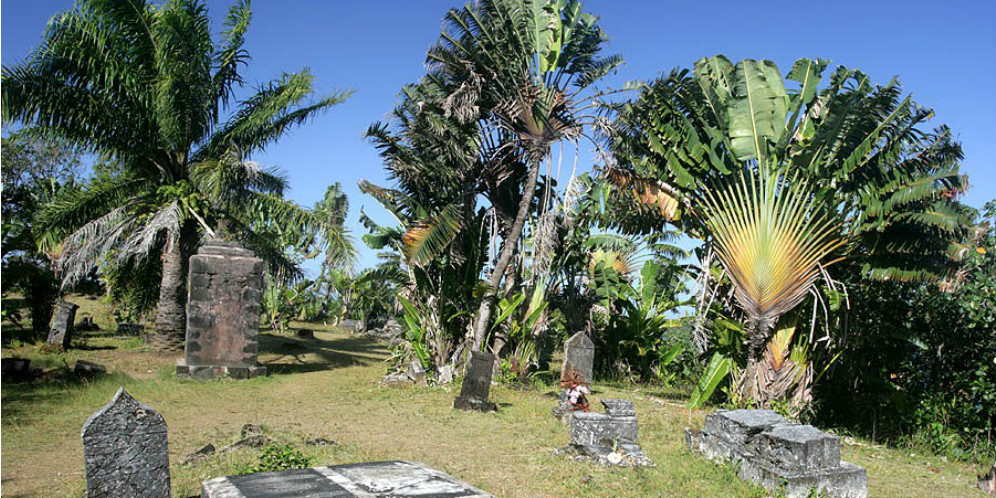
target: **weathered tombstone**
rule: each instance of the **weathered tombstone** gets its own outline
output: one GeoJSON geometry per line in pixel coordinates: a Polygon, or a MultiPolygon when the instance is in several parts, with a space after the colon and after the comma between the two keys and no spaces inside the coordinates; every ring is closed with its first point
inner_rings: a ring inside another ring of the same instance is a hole
{"type": "Polygon", "coordinates": [[[565,355],[561,373],[562,379],[574,373],[577,374],[580,380],[586,383],[591,382],[593,377],[594,357],[594,345],[586,332],[582,331],[575,334],[568,339],[565,344],[565,355]]]}
{"type": "Polygon", "coordinates": [[[713,460],[738,463],[740,477],[761,485],[770,491],[780,490],[781,495],[790,498],[805,498],[815,493],[832,498],[867,498],[867,474],[864,468],[841,460],[839,438],[808,425],[792,424],[771,410],[731,410],[707,415],[703,431],[686,430],[686,442],[691,450],[698,451],[713,460]]]}
{"type": "Polygon", "coordinates": [[[107,373],[107,370],[105,366],[95,363],[83,360],[77,360],[77,361],[74,367],[74,374],[83,377],[88,377],[101,375],[107,373]]]}
{"type": "Polygon", "coordinates": [[[602,465],[637,466],[654,466],[653,462],[643,453],[639,445],[638,426],[634,404],[626,400],[602,400],[606,413],[582,412],[571,412],[570,417],[571,428],[569,445],[557,451],[574,455],[576,459],[593,462],[602,465]]]}
{"type": "Polygon", "coordinates": [[[144,325],[137,323],[132,323],[125,322],[117,324],[117,334],[120,336],[134,336],[136,337],[141,336],[144,331],[144,325]]]}
{"type": "Polygon", "coordinates": [[[70,345],[73,333],[76,313],[78,305],[64,301],[61,301],[56,304],[56,309],[50,330],[47,340],[48,344],[56,345],[64,349],[68,349],[70,345]]]}
{"type": "Polygon", "coordinates": [[[167,426],[162,416],[152,408],[138,402],[121,388],[109,403],[89,418],[82,429],[84,453],[87,498],[118,498],[125,497],[170,498],[170,481],[168,455],[167,426]]]}
{"type": "Polygon", "coordinates": [[[265,375],[266,368],[258,364],[258,343],[263,281],[263,261],[237,243],[213,240],[201,247],[197,254],[190,258],[186,340],[184,357],[177,362],[176,373],[180,378],[210,379],[221,376],[243,379],[265,375]]]}
{"type": "Polygon", "coordinates": [[[493,411],[497,410],[496,404],[488,401],[495,360],[494,355],[485,352],[473,351],[467,366],[462,383],[460,395],[454,401],[454,408],[462,410],[493,411]]]}
{"type": "Polygon", "coordinates": [[[25,380],[31,377],[30,363],[30,359],[14,358],[3,358],[0,362],[2,365],[2,380],[6,382],[11,381],[15,382],[25,380]]]}
{"type": "Polygon", "coordinates": [[[489,494],[449,475],[420,463],[403,461],[387,461],[279,471],[213,478],[202,482],[201,498],[404,498],[495,498],[489,494]]]}

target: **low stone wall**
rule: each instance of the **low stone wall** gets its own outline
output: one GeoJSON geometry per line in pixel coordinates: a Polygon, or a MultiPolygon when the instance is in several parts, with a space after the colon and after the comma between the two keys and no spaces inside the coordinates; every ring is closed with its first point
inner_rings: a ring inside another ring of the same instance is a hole
{"type": "Polygon", "coordinates": [[[761,485],[770,491],[782,488],[786,498],[808,498],[813,490],[828,498],[867,498],[867,475],[865,469],[841,460],[839,438],[808,425],[792,424],[771,410],[731,410],[707,415],[704,429],[700,431],[686,429],[686,441],[690,449],[701,453],[713,460],[739,463],[741,478],[761,485]]]}

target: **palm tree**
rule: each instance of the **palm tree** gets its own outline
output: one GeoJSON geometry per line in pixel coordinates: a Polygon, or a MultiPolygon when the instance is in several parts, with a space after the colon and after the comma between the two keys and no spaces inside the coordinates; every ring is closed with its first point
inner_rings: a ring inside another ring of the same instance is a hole
{"type": "Polygon", "coordinates": [[[67,282],[83,274],[112,249],[119,259],[161,253],[163,267],[155,329],[157,350],[177,350],[184,338],[186,261],[203,234],[216,236],[220,227],[278,266],[289,266],[280,249],[271,246],[250,228],[256,216],[301,227],[303,233],[321,228],[322,222],[282,197],[285,180],[247,160],[288,131],[348,96],[344,91],[311,101],[314,79],[307,70],[281,76],[238,104],[227,121],[221,121],[243,80],[240,74],[250,59],[243,45],[251,17],[248,1],[230,7],[220,41],[213,41],[206,6],[199,0],[171,0],[159,6],[140,0],[81,0],[74,9],[56,16],[49,24],[42,44],[24,63],[2,69],[2,117],[39,126],[68,143],[118,162],[123,173],[112,179],[94,183],[78,194],[53,202],[44,217],[54,240],[64,240],[63,265],[67,282]]]}
{"type": "MultiPolygon", "coordinates": [[[[533,0],[482,0],[448,12],[440,42],[428,53],[429,78],[449,90],[443,106],[447,114],[464,123],[478,122],[479,143],[497,145],[491,149],[496,155],[489,162],[511,168],[505,171],[497,171],[500,181],[493,185],[497,189],[514,187],[515,216],[502,227],[502,245],[474,320],[472,332],[473,350],[481,349],[488,330],[498,288],[515,256],[526,220],[533,206],[541,165],[549,156],[551,146],[565,140],[575,141],[585,133],[587,113],[586,90],[621,63],[618,57],[599,58],[598,53],[606,38],[593,16],[583,13],[579,1],[533,0]],[[525,171],[517,170],[524,163],[525,171]]],[[[493,201],[501,195],[494,190],[490,197],[493,201]]]]}
{"type": "Polygon", "coordinates": [[[619,165],[607,175],[621,186],[632,187],[635,202],[646,202],[643,193],[660,209],[658,220],[676,223],[706,242],[705,268],[714,254],[731,279],[736,302],[747,323],[748,365],[744,385],[754,382],[753,393],[764,387],[755,374],[779,317],[797,307],[830,262],[857,267],[868,277],[882,279],[938,279],[953,270],[959,245],[972,221],[957,199],[966,184],[957,170],[962,151],[946,127],[924,129],[933,112],[916,105],[895,80],[884,86],[874,86],[865,73],[841,67],[820,87],[828,61],[801,59],[785,77],[794,84],[790,90],[773,62],[745,60],[734,65],[722,55],[698,60],[693,73],[678,70],[649,84],[637,100],[621,106],[610,140],[619,165]]]}

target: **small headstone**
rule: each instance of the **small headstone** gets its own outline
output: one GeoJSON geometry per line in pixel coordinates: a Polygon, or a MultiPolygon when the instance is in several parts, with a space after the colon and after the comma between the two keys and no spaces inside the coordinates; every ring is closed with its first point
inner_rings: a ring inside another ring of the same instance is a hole
{"type": "Polygon", "coordinates": [[[346,330],[350,332],[359,332],[364,329],[363,322],[364,321],[352,319],[343,319],[338,324],[339,328],[346,330]]]}
{"type": "Polygon", "coordinates": [[[495,360],[494,355],[485,352],[473,351],[465,372],[461,388],[461,393],[454,401],[454,408],[462,410],[497,411],[497,404],[488,401],[495,360]]]}
{"type": "Polygon", "coordinates": [[[2,378],[4,382],[12,381],[16,382],[28,379],[31,375],[29,359],[13,358],[3,358],[0,362],[2,365],[2,378]]]}
{"type": "Polygon", "coordinates": [[[422,498],[495,498],[489,494],[449,475],[416,462],[388,461],[290,470],[213,478],[202,483],[201,498],[422,498]]]}
{"type": "Polygon", "coordinates": [[[118,323],[117,328],[117,335],[122,336],[133,336],[138,337],[142,335],[144,331],[144,326],[138,323],[122,322],[124,323],[118,323]]]}
{"type": "Polygon", "coordinates": [[[265,375],[266,368],[258,364],[259,324],[263,283],[263,261],[237,243],[213,240],[201,247],[196,255],[190,257],[186,337],[184,356],[177,364],[176,375],[182,378],[209,379],[221,376],[243,379],[265,375]]]}
{"type": "Polygon", "coordinates": [[[77,360],[73,371],[75,375],[83,377],[95,376],[99,375],[106,374],[107,370],[105,366],[95,363],[83,360],[77,360]]]}
{"type": "Polygon", "coordinates": [[[170,498],[170,482],[166,423],[161,415],[150,407],[139,403],[121,388],[107,405],[90,417],[84,425],[82,431],[83,440],[87,498],[116,498],[125,497],[170,498]]]}
{"type": "Polygon", "coordinates": [[[425,383],[427,375],[426,370],[423,366],[420,360],[414,359],[410,364],[407,372],[408,376],[414,383],[419,384],[425,383]]]}
{"type": "Polygon", "coordinates": [[[575,373],[581,382],[590,383],[593,377],[594,359],[594,344],[591,340],[586,332],[582,331],[570,337],[565,343],[565,355],[561,373],[562,379],[575,373]]]}
{"type": "Polygon", "coordinates": [[[73,333],[76,313],[78,305],[64,301],[61,301],[56,304],[56,309],[48,337],[46,343],[58,346],[64,349],[68,349],[70,345],[73,333]]]}
{"type": "Polygon", "coordinates": [[[295,335],[300,338],[309,339],[313,339],[315,336],[313,330],[305,328],[301,328],[296,330],[295,335]]]}
{"type": "Polygon", "coordinates": [[[189,455],[183,460],[182,464],[188,464],[207,459],[211,455],[215,453],[216,449],[213,444],[208,444],[195,452],[189,455]]]}

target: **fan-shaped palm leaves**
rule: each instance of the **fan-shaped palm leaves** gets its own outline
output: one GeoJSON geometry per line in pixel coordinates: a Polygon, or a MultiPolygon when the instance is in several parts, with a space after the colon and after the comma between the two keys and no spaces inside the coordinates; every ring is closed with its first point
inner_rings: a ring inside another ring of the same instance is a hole
{"type": "Polygon", "coordinates": [[[42,127],[67,142],[119,162],[123,173],[115,178],[94,183],[78,193],[53,203],[44,216],[53,243],[65,239],[63,266],[69,279],[81,274],[112,248],[122,258],[140,256],[162,247],[163,267],[156,327],[159,349],[176,349],[184,337],[185,259],[197,244],[199,232],[214,234],[224,220],[228,232],[278,266],[291,269],[279,248],[269,247],[267,239],[256,235],[251,227],[258,218],[300,228],[301,234],[324,227],[323,221],[280,197],[286,182],[247,159],[316,113],[343,100],[345,92],[311,101],[314,79],[307,71],[283,76],[237,104],[231,119],[221,122],[237,87],[242,84],[241,71],[250,59],[243,46],[250,19],[249,3],[238,3],[230,9],[220,41],[212,40],[206,6],[198,0],[171,0],[159,6],[140,0],[86,0],[50,21],[42,45],[22,64],[3,68],[2,99],[3,117],[42,127]]]}

